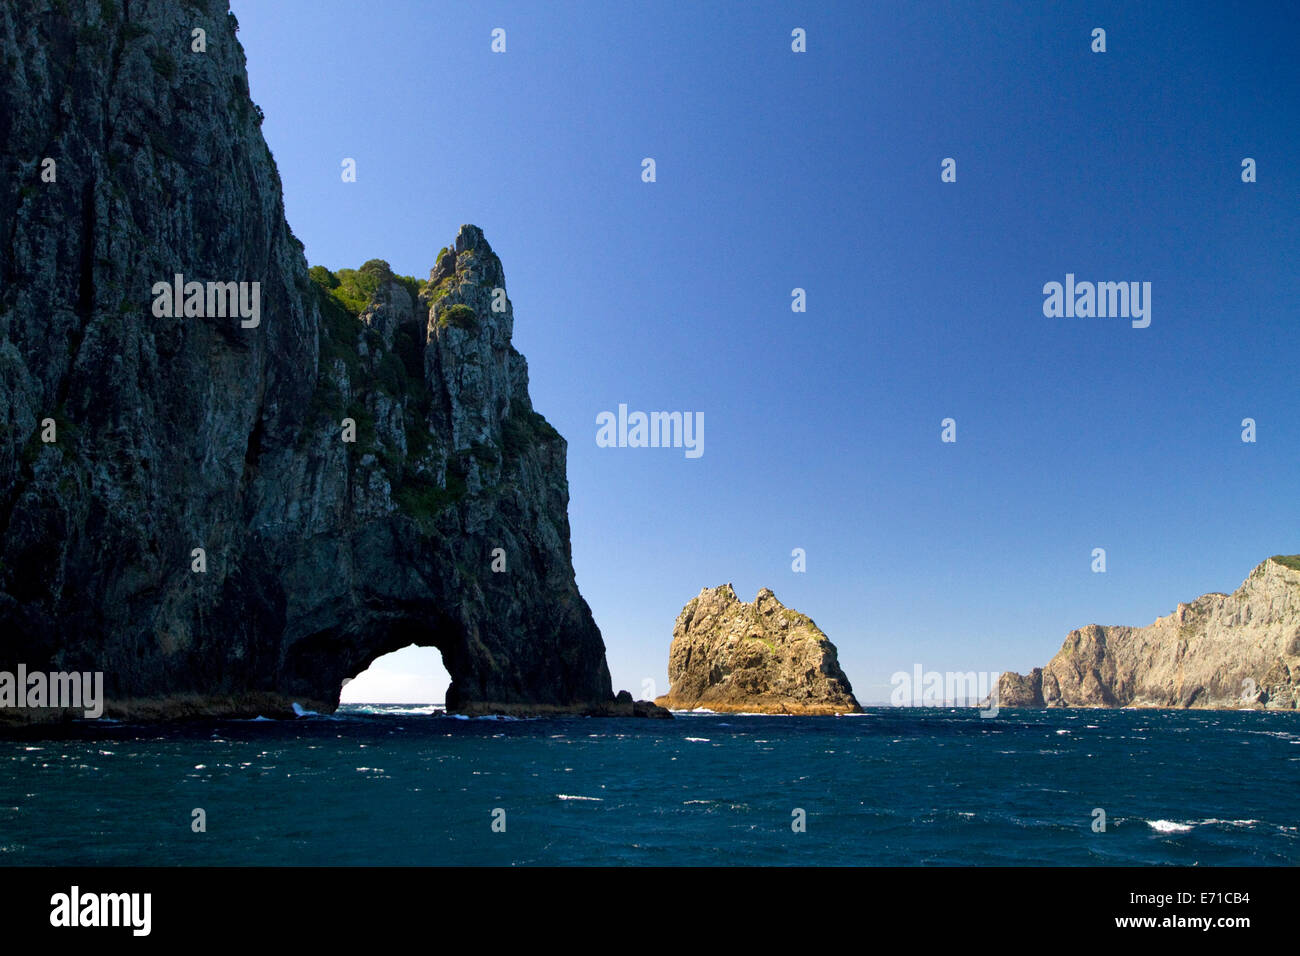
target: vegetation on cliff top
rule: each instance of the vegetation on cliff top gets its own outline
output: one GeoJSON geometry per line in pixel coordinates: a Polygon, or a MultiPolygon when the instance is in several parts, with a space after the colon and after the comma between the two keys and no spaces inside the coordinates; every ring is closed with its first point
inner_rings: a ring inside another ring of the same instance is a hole
{"type": "Polygon", "coordinates": [[[339,269],[336,273],[323,266],[314,266],[309,269],[310,278],[320,289],[354,318],[364,310],[381,283],[394,280],[403,285],[411,295],[413,304],[417,303],[422,285],[415,277],[394,274],[387,262],[380,259],[372,259],[363,264],[359,269],[339,269]]]}
{"type": "MultiPolygon", "coordinates": [[[[426,422],[432,398],[425,383],[423,349],[406,327],[397,330],[390,352],[364,360],[357,343],[364,332],[373,354],[383,349],[378,338],[358,318],[383,283],[395,280],[407,288],[418,307],[420,293],[429,289],[412,277],[395,275],[387,262],[373,258],[357,269],[332,270],[316,265],[308,270],[321,313],[320,356],[330,370],[323,370],[313,396],[311,417],[337,420],[346,414],[357,422],[357,449],[374,453],[392,482],[394,503],[429,533],[436,515],[467,494],[467,465],[453,457],[441,479],[420,464],[433,446],[426,422]],[[365,393],[371,386],[401,402],[406,436],[406,459],[381,446],[365,393]],[[340,362],[355,398],[346,408],[332,369],[340,362]]],[[[467,453],[487,469],[498,469],[503,458],[519,458],[535,444],[560,440],[559,434],[540,414],[516,403],[501,425],[501,447],[476,446],[467,453]]],[[[480,319],[471,306],[456,303],[438,314],[439,325],[475,330],[480,319]]]]}
{"type": "Polygon", "coordinates": [[[419,466],[433,445],[426,422],[432,399],[424,381],[423,351],[408,329],[402,328],[394,335],[393,350],[363,362],[357,342],[364,331],[373,353],[382,349],[379,337],[368,332],[358,317],[383,282],[395,280],[403,284],[418,303],[419,283],[412,277],[394,275],[386,262],[377,259],[366,262],[359,270],[341,269],[335,272],[318,265],[309,270],[322,316],[320,351],[323,363],[340,360],[356,397],[346,409],[332,371],[322,371],[312,403],[312,415],[336,420],[345,414],[357,423],[357,450],[373,452],[392,482],[394,502],[427,533],[433,533],[435,517],[467,493],[464,469],[458,462],[450,461],[441,486],[433,474],[419,466]],[[406,459],[379,444],[374,418],[364,394],[371,386],[401,402],[406,440],[406,459]]]}

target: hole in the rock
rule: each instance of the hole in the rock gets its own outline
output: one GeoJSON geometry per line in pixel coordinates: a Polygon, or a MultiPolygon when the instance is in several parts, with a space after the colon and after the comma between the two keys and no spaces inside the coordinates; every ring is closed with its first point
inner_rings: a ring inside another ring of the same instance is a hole
{"type": "Polygon", "coordinates": [[[340,704],[408,704],[445,706],[446,695],[451,679],[444,666],[440,649],[435,647],[411,645],[380,656],[353,679],[344,681],[340,698],[340,704]]]}

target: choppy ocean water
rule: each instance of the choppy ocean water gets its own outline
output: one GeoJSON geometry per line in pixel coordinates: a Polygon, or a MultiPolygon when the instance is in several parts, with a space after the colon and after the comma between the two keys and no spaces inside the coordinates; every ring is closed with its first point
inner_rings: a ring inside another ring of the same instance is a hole
{"type": "Polygon", "coordinates": [[[1269,865],[1300,864],[1300,713],[1111,711],[1009,711],[987,720],[973,710],[878,708],[859,716],[812,718],[693,714],[670,721],[627,719],[458,719],[417,707],[351,704],[334,716],[284,721],[224,721],[162,728],[97,722],[64,740],[0,740],[0,865],[444,865],[448,864],[829,865],[1269,865]],[[194,808],[205,810],[207,832],[193,832],[194,808]],[[1097,808],[1105,812],[1105,832],[1094,832],[1097,808]],[[807,829],[794,831],[801,809],[807,829]]]}

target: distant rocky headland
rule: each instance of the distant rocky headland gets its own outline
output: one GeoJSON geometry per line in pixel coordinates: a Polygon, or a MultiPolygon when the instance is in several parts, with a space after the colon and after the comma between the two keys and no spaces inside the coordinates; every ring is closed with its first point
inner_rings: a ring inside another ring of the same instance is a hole
{"type": "Polygon", "coordinates": [[[685,606],[675,622],[669,657],[669,693],[656,699],[656,704],[673,709],[706,709],[723,712],[820,715],[860,712],[849,682],[838,662],[836,647],[808,616],[785,607],[768,588],[761,589],[752,603],[741,602],[731,584],[703,590],[685,606]]]}
{"type": "Polygon", "coordinates": [[[1210,593],[1185,604],[1146,627],[1092,625],[1070,632],[1059,652],[1042,668],[1035,668],[1027,675],[1005,672],[998,683],[1000,707],[1045,707],[1259,708],[1292,710],[1300,703],[1300,555],[1273,557],[1258,565],[1232,594],[1210,593]]]}
{"type": "Polygon", "coordinates": [[[102,672],[107,716],[147,719],[334,711],[342,684],[380,656],[412,643],[439,647],[448,673],[447,709],[463,713],[654,714],[658,708],[613,694],[602,637],[575,582],[570,545],[565,441],[530,403],[526,360],[511,344],[514,317],[501,263],[479,228],[467,224],[436,257],[427,280],[397,275],[379,258],[355,270],[310,269],[285,219],[280,176],[260,129],[262,113],[252,101],[235,19],[224,0],[140,3],[12,0],[0,12],[0,54],[7,66],[0,97],[0,223],[0,553],[0,670],[102,672]]]}

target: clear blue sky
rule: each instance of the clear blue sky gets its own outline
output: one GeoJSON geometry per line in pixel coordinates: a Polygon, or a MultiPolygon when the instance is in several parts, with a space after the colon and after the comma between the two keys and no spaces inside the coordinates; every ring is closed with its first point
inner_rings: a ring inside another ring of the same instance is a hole
{"type": "Polygon", "coordinates": [[[375,256],[422,277],[464,221],[480,225],[503,262],[535,405],[569,441],[570,515],[577,580],[605,637],[615,688],[664,690],[673,619],[700,588],[730,581],[747,601],[764,585],[825,629],[862,701],[886,700],[895,670],[1025,670],[1050,659],[1069,630],[1091,622],[1143,625],[1206,590],[1231,590],[1267,555],[1300,552],[1297,307],[1300,303],[1300,64],[1295,6],[1107,3],[371,3],[235,0],[255,98],[285,186],[288,217],[312,264],[352,268],[375,256]],[[595,417],[616,407],[704,412],[705,455],[689,461],[680,450],[597,448],[595,417]],[[1082,280],[1152,282],[1152,325],[1135,330],[1126,319],[1044,318],[1042,286],[1070,272],[1082,280]],[[957,159],[957,183],[940,183],[942,158],[957,159]],[[940,420],[956,419],[958,442],[940,443],[940,420]],[[790,51],[792,28],[806,28],[808,53],[790,51]],[[808,312],[791,313],[792,288],[807,289],[808,312]],[[1258,421],[1258,443],[1241,442],[1242,418],[1258,421]],[[1107,53],[1090,52],[1092,28],[1107,30],[1107,53]],[[341,182],[342,158],[357,159],[358,182],[341,182]],[[1242,158],[1257,160],[1258,182],[1241,182],[1242,158]],[[642,158],[657,160],[657,183],[641,182],[642,158]],[[807,550],[807,573],[791,572],[792,548],[807,550]],[[507,53],[489,51],[494,27],[506,29],[507,53]],[[1107,573],[1090,571],[1095,547],[1107,549],[1107,573]]]}

